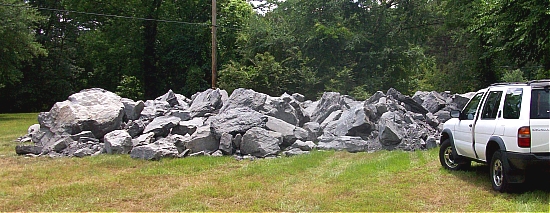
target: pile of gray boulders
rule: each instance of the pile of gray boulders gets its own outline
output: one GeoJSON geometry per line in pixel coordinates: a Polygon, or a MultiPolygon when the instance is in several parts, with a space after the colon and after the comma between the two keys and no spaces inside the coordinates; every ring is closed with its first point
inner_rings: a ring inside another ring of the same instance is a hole
{"type": "Polygon", "coordinates": [[[154,160],[166,157],[181,157],[201,155],[221,156],[232,155],[237,159],[280,156],[289,156],[303,154],[315,149],[324,150],[346,150],[350,152],[359,152],[397,149],[410,151],[437,147],[436,138],[443,122],[449,119],[451,110],[463,108],[471,94],[463,95],[433,92],[418,92],[412,97],[404,95],[394,89],[389,89],[386,93],[379,91],[365,101],[357,101],[348,96],[326,91],[318,101],[305,100],[302,94],[284,94],[279,97],[273,97],[247,89],[236,89],[229,97],[225,90],[211,89],[193,95],[190,99],[170,91],[154,100],[136,101],[124,98],[106,90],[93,88],[72,95],[65,101],[56,103],[49,112],[39,113],[38,124],[30,126],[28,134],[18,139],[22,143],[16,147],[17,154],[33,156],[70,156],[81,157],[102,154],[129,154],[134,158],[154,160]]]}

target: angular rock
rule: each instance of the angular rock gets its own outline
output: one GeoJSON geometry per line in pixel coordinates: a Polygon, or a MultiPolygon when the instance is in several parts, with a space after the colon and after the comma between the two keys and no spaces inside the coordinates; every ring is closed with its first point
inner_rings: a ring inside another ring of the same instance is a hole
{"type": "Polygon", "coordinates": [[[132,146],[134,147],[146,145],[153,143],[155,140],[155,134],[152,132],[144,134],[143,134],[131,140],[132,142],[132,146]]]}
{"type": "Polygon", "coordinates": [[[368,150],[369,142],[362,139],[363,138],[352,136],[345,136],[329,137],[321,136],[317,145],[317,149],[326,150],[335,150],[340,151],[345,150],[349,152],[363,152],[368,150]]]}
{"type": "Polygon", "coordinates": [[[424,98],[424,102],[423,100],[422,106],[429,111],[429,112],[434,113],[445,107],[446,103],[446,101],[444,97],[438,93],[436,92],[429,92],[424,98]]]}
{"type": "Polygon", "coordinates": [[[327,126],[324,130],[325,134],[329,133],[328,134],[336,136],[356,136],[365,137],[369,136],[371,132],[374,128],[375,124],[371,122],[365,111],[364,105],[358,104],[351,109],[345,111],[337,121],[333,125],[327,126]]]}
{"type": "Polygon", "coordinates": [[[255,111],[259,111],[265,103],[268,96],[265,94],[259,93],[249,89],[237,88],[239,89],[234,90],[232,94],[224,104],[224,105],[220,110],[220,114],[232,109],[241,108],[249,108],[255,111]]]}
{"type": "Polygon", "coordinates": [[[300,124],[300,119],[304,119],[303,113],[299,105],[291,99],[293,98],[288,95],[277,98],[267,97],[265,103],[260,111],[262,113],[276,118],[284,121],[295,126],[300,124]]]}
{"type": "Polygon", "coordinates": [[[179,103],[176,94],[171,90],[168,91],[168,92],[161,96],[155,99],[155,100],[160,101],[167,102],[170,106],[171,107],[175,107],[173,106],[179,105],[179,103]]]}
{"type": "Polygon", "coordinates": [[[334,122],[340,119],[341,116],[343,112],[342,110],[337,110],[333,112],[319,125],[324,133],[324,130],[329,124],[334,122]]]}
{"type": "Polygon", "coordinates": [[[196,117],[191,120],[187,121],[180,121],[178,125],[172,128],[171,134],[177,134],[181,135],[192,134],[196,131],[197,127],[204,126],[205,120],[205,118],[203,117],[196,117]]]}
{"type": "Polygon", "coordinates": [[[122,98],[121,101],[123,103],[124,107],[124,120],[134,120],[139,119],[140,116],[145,106],[143,101],[138,101],[136,102],[130,99],[124,98],[122,98]]]}
{"type": "Polygon", "coordinates": [[[310,151],[318,147],[317,146],[313,141],[304,141],[298,140],[290,146],[292,147],[290,148],[297,148],[303,151],[310,151]]]}
{"type": "Polygon", "coordinates": [[[125,154],[129,153],[132,148],[133,144],[132,143],[132,137],[126,131],[122,130],[116,130],[109,133],[107,133],[104,137],[105,151],[109,154],[125,154]]]}
{"type": "Polygon", "coordinates": [[[180,120],[180,118],[172,116],[160,116],[162,117],[157,117],[150,123],[146,126],[143,132],[143,133],[147,133],[151,132],[155,133],[155,136],[160,137],[166,137],[170,132],[172,128],[179,124],[180,120]]]}
{"type": "Polygon", "coordinates": [[[428,113],[428,110],[424,108],[421,104],[418,103],[410,97],[402,94],[398,91],[393,88],[390,88],[386,94],[388,96],[392,97],[397,100],[405,104],[405,108],[410,111],[417,113],[421,113],[424,114],[428,113]]]}
{"type": "Polygon", "coordinates": [[[233,144],[235,148],[235,149],[239,150],[242,142],[242,136],[243,138],[242,134],[236,134],[236,135],[232,140],[233,144]]]}
{"type": "Polygon", "coordinates": [[[187,121],[191,119],[192,117],[192,113],[190,111],[186,110],[171,110],[168,115],[180,118],[181,121],[187,121]]]}
{"type": "Polygon", "coordinates": [[[254,111],[249,108],[233,108],[225,111],[215,116],[209,117],[206,123],[210,124],[215,134],[220,137],[222,133],[229,133],[233,135],[239,133],[244,134],[248,130],[254,127],[265,127],[268,117],[258,112],[254,111]]]}
{"type": "Polygon", "coordinates": [[[217,150],[220,146],[220,141],[216,139],[216,138],[213,132],[211,131],[210,126],[204,126],[197,128],[197,129],[191,136],[188,140],[184,142],[184,144],[186,148],[191,150],[191,153],[194,153],[202,151],[209,152],[217,150]]]}
{"type": "Polygon", "coordinates": [[[40,124],[34,124],[30,126],[29,127],[27,131],[27,134],[31,137],[35,134],[39,132],[40,130],[40,124]]]}
{"type": "Polygon", "coordinates": [[[221,150],[224,154],[228,155],[232,155],[233,153],[233,138],[231,134],[227,133],[222,133],[220,140],[219,150],[221,150]]]}
{"type": "Polygon", "coordinates": [[[146,124],[144,121],[140,120],[131,120],[125,125],[124,130],[126,130],[129,134],[131,137],[135,137],[143,133],[144,129],[145,131],[146,124]]]}
{"type": "Polygon", "coordinates": [[[214,112],[220,109],[223,106],[222,99],[221,89],[209,89],[200,93],[194,98],[189,110],[191,113],[191,117],[204,116],[214,112]]]}
{"type": "Polygon", "coordinates": [[[140,118],[140,119],[145,120],[151,121],[152,120],[156,117],[165,115],[171,108],[170,104],[168,102],[159,100],[147,100],[144,104],[145,106],[141,113],[140,118]]]}
{"type": "Polygon", "coordinates": [[[385,99],[386,95],[381,91],[378,91],[370,97],[365,101],[365,105],[374,104],[379,103],[380,99],[384,97],[385,99]]]}
{"type": "Polygon", "coordinates": [[[74,152],[73,156],[77,157],[81,157],[90,156],[94,154],[95,152],[95,151],[87,147],[79,149],[78,150],[74,152]]]}
{"type": "Polygon", "coordinates": [[[402,142],[403,137],[403,133],[401,129],[396,122],[401,122],[401,115],[394,112],[385,112],[381,117],[379,121],[379,139],[380,143],[384,146],[395,146],[402,142]]]}
{"type": "Polygon", "coordinates": [[[149,160],[158,160],[162,158],[169,157],[178,157],[178,148],[168,139],[164,138],[159,140],[154,143],[146,145],[133,148],[129,155],[133,158],[149,160]]]}
{"type": "Polygon", "coordinates": [[[304,102],[305,100],[305,96],[301,94],[297,93],[293,93],[292,96],[296,101],[300,102],[304,102]]]}
{"type": "Polygon", "coordinates": [[[335,92],[325,92],[322,97],[319,103],[311,115],[311,121],[321,123],[333,112],[338,110],[347,109],[347,107],[344,101],[339,93],[335,92]]]}
{"type": "Polygon", "coordinates": [[[437,148],[437,144],[436,139],[434,136],[429,136],[425,142],[426,144],[426,149],[428,149],[437,148]]]}
{"type": "Polygon", "coordinates": [[[280,150],[280,145],[282,144],[283,140],[282,134],[257,127],[254,127],[249,130],[243,135],[242,143],[240,148],[242,155],[250,155],[258,157],[264,157],[272,155],[276,155],[280,150]]]}
{"type": "Polygon", "coordinates": [[[451,119],[450,113],[449,111],[445,111],[441,110],[437,112],[434,115],[437,119],[439,123],[443,123],[450,119],[451,119]]]}
{"type": "Polygon", "coordinates": [[[292,149],[284,151],[283,152],[282,154],[285,156],[289,157],[291,156],[295,156],[300,155],[307,154],[311,153],[309,151],[305,151],[297,148],[292,148],[292,149]]]}
{"type": "Polygon", "coordinates": [[[83,131],[77,134],[71,135],[70,138],[75,141],[81,141],[81,138],[90,139],[94,138],[95,140],[95,138],[94,134],[90,131],[83,131]]]}
{"type": "Polygon", "coordinates": [[[283,141],[282,146],[289,146],[293,143],[298,139],[304,140],[307,139],[308,134],[307,131],[299,127],[297,127],[282,120],[278,119],[274,117],[269,116],[266,118],[268,118],[265,126],[269,130],[276,132],[281,133],[283,137],[283,141]]]}
{"type": "Polygon", "coordinates": [[[308,122],[303,125],[303,129],[305,129],[308,133],[308,135],[307,140],[311,141],[315,141],[320,135],[321,137],[321,131],[320,124],[316,122],[308,122]]]}
{"type": "Polygon", "coordinates": [[[42,151],[43,147],[39,146],[29,145],[17,145],[15,148],[16,154],[21,155],[32,154],[37,155],[42,153],[42,151]]]}

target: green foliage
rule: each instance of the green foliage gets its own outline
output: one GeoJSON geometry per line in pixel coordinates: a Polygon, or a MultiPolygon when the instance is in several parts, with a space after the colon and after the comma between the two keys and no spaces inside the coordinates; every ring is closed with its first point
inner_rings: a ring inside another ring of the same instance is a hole
{"type": "Polygon", "coordinates": [[[500,82],[524,82],[527,80],[523,77],[523,73],[520,69],[517,69],[513,70],[506,70],[503,75],[500,79],[500,82]]]}
{"type": "Polygon", "coordinates": [[[0,90],[8,84],[13,84],[18,82],[23,77],[23,73],[19,70],[24,62],[28,62],[34,57],[47,55],[47,51],[40,43],[36,42],[35,34],[34,30],[36,29],[35,24],[43,20],[43,17],[40,16],[35,9],[29,8],[27,3],[17,0],[0,0],[0,28],[0,54],[0,90]]]}
{"type": "Polygon", "coordinates": [[[143,93],[142,84],[137,77],[133,76],[129,76],[123,75],[120,83],[117,87],[116,92],[119,96],[127,98],[134,100],[142,100],[143,98],[143,93]]]}

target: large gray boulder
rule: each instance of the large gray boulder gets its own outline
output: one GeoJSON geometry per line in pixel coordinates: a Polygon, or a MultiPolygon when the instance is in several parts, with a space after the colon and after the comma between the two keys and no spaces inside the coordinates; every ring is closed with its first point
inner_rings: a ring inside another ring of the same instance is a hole
{"type": "Polygon", "coordinates": [[[221,108],[223,104],[222,99],[222,90],[218,89],[212,90],[214,89],[209,89],[203,92],[197,94],[193,100],[189,110],[191,113],[191,117],[202,116],[208,115],[217,111],[221,108]]]}
{"type": "Polygon", "coordinates": [[[280,150],[280,145],[282,144],[283,140],[282,134],[257,127],[253,127],[244,134],[240,148],[242,154],[247,155],[249,154],[253,156],[260,157],[264,157],[276,155],[280,150]]]}
{"type": "Polygon", "coordinates": [[[82,131],[92,131],[96,138],[100,138],[110,131],[120,128],[124,114],[124,106],[121,100],[121,97],[111,92],[97,88],[80,91],[72,95],[65,101],[56,103],[49,112],[43,112],[39,114],[38,119],[41,129],[45,128],[54,134],[59,135],[71,134],[76,134],[82,131]]]}
{"type": "Polygon", "coordinates": [[[369,142],[364,140],[360,137],[350,136],[342,136],[332,137],[322,136],[318,138],[319,141],[317,145],[317,149],[326,150],[335,150],[340,151],[345,150],[349,152],[361,152],[368,151],[369,146],[369,142]]]}
{"type": "Polygon", "coordinates": [[[395,112],[385,112],[381,117],[378,124],[379,128],[379,140],[382,145],[388,147],[396,146],[401,143],[404,136],[402,129],[399,125],[403,120],[403,116],[395,112]]]}
{"type": "Polygon", "coordinates": [[[179,117],[171,116],[160,116],[162,117],[157,117],[150,123],[146,126],[143,132],[143,133],[147,133],[151,132],[155,133],[155,136],[162,137],[166,137],[170,132],[172,128],[179,124],[181,120],[180,119],[179,117]]]}
{"type": "Polygon", "coordinates": [[[129,155],[134,158],[149,160],[158,160],[162,158],[171,157],[177,157],[179,153],[177,148],[174,144],[171,139],[167,138],[162,138],[155,142],[150,144],[133,148],[129,155]]]}
{"type": "Polygon", "coordinates": [[[214,134],[211,130],[210,126],[201,126],[203,127],[198,127],[196,131],[192,134],[190,138],[184,142],[184,144],[185,148],[190,149],[191,153],[195,153],[203,151],[206,152],[210,152],[218,150],[218,149],[220,145],[220,141],[216,138],[214,134]]]}
{"type": "Polygon", "coordinates": [[[347,109],[347,106],[342,97],[339,93],[335,92],[325,92],[322,97],[319,103],[314,110],[311,115],[311,121],[322,123],[329,115],[335,111],[340,110],[347,109]]]}
{"type": "Polygon", "coordinates": [[[241,108],[249,108],[255,111],[259,111],[265,103],[268,96],[265,94],[256,92],[252,90],[248,89],[239,88],[233,91],[233,92],[220,110],[220,114],[232,109],[241,108]]]}
{"type": "Polygon", "coordinates": [[[124,112],[124,106],[121,100],[121,97],[111,92],[101,89],[95,88],[81,91],[72,95],[65,101],[56,103],[49,112],[43,112],[39,114],[38,119],[40,126],[40,130],[32,135],[32,140],[39,146],[43,147],[43,152],[48,152],[52,151],[54,146],[58,148],[62,146],[58,142],[72,135],[77,134],[83,131],[91,131],[96,138],[102,138],[106,133],[120,128],[123,120],[124,112]]]}
{"type": "Polygon", "coordinates": [[[132,141],[132,137],[126,131],[122,130],[115,130],[106,134],[104,137],[105,151],[109,154],[128,154],[131,150],[133,146],[132,141]]]}
{"type": "Polygon", "coordinates": [[[268,119],[267,116],[253,110],[249,108],[233,108],[225,111],[215,116],[210,117],[205,123],[209,124],[218,138],[224,133],[229,133],[233,135],[239,133],[243,134],[253,127],[259,127],[264,128],[268,119]]]}

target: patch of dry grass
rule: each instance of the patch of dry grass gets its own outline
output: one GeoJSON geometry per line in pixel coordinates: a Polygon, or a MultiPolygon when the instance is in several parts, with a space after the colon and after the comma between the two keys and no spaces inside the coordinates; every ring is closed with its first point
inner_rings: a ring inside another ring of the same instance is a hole
{"type": "Polygon", "coordinates": [[[286,158],[237,161],[229,157],[202,157],[179,159],[165,159],[158,161],[147,161],[131,159],[128,155],[106,155],[82,158],[29,158],[14,155],[15,144],[12,140],[25,133],[26,129],[36,118],[36,114],[24,115],[0,115],[0,127],[11,127],[7,129],[0,128],[0,207],[0,211],[545,211],[549,211],[550,187],[529,190],[518,194],[504,194],[495,192],[491,189],[486,166],[477,164],[468,172],[451,172],[441,169],[437,157],[437,150],[414,152],[386,151],[374,153],[314,152],[308,155],[286,158]]]}

